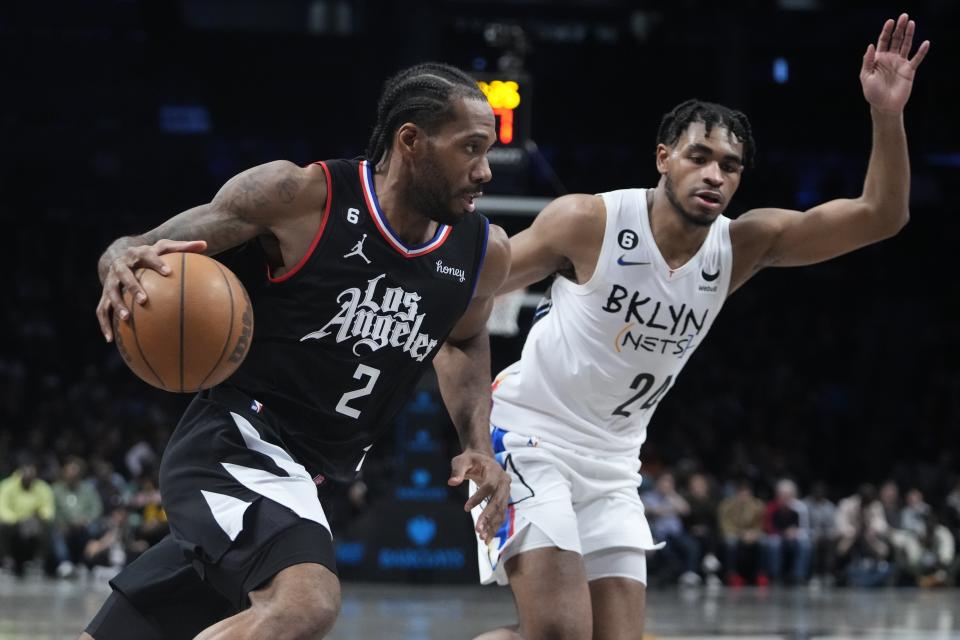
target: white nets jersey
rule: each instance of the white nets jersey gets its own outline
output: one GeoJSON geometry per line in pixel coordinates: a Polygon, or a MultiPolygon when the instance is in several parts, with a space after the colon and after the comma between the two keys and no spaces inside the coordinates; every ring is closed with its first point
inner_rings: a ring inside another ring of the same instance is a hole
{"type": "Polygon", "coordinates": [[[627,189],[601,194],[606,210],[605,233],[595,272],[589,281],[581,285],[557,276],[539,309],[519,360],[496,377],[491,421],[494,427],[526,436],[533,442],[557,445],[592,455],[637,460],[655,407],[675,382],[680,371],[707,334],[728,293],[732,261],[728,218],[718,217],[697,254],[679,269],[670,269],[653,240],[644,189],[627,189]]]}

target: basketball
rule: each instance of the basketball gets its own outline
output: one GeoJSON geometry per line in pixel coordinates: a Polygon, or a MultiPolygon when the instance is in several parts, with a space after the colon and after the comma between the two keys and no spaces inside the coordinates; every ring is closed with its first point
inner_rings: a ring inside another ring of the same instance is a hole
{"type": "Polygon", "coordinates": [[[229,269],[214,259],[195,253],[169,253],[160,257],[172,271],[167,277],[152,269],[138,269],[137,275],[148,297],[144,305],[136,303],[129,291],[124,291],[124,302],[131,314],[127,321],[121,321],[115,312],[113,319],[115,341],[121,355],[131,370],[150,385],[170,392],[189,393],[215,386],[229,377],[241,364],[249,349],[254,323],[252,306],[244,286],[229,269]]]}

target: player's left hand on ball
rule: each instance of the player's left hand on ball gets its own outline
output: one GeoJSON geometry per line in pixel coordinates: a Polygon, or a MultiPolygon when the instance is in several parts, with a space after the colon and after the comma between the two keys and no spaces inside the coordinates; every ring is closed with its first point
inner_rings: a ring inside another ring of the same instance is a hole
{"type": "Polygon", "coordinates": [[[484,500],[488,501],[477,521],[476,531],[485,542],[489,542],[504,521],[506,508],[510,497],[510,477],[492,455],[471,451],[466,451],[452,459],[452,474],[447,483],[451,486],[459,486],[466,479],[473,481],[477,486],[477,491],[465,502],[465,510],[469,512],[484,500]]]}

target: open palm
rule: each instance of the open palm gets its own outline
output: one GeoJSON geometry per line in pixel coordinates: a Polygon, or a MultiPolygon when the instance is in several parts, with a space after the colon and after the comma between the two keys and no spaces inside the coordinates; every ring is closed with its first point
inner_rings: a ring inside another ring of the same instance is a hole
{"type": "Polygon", "coordinates": [[[870,44],[864,56],[860,77],[864,96],[871,106],[881,111],[890,112],[898,112],[902,111],[910,95],[916,71],[930,47],[930,41],[925,41],[920,45],[912,59],[908,58],[912,45],[915,28],[915,21],[909,19],[907,14],[901,14],[896,22],[890,18],[884,25],[876,45],[870,44]]]}

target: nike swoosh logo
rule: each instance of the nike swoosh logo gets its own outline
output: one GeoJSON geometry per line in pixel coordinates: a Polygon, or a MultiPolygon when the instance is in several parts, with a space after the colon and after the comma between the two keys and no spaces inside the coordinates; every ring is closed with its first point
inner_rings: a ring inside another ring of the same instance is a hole
{"type": "Polygon", "coordinates": [[[701,274],[704,280],[711,282],[717,279],[719,275],[719,270],[712,274],[708,274],[702,269],[701,274]]]}
{"type": "Polygon", "coordinates": [[[617,259],[617,264],[622,266],[645,265],[649,265],[651,262],[640,262],[628,261],[624,260],[624,256],[622,255],[617,259]]]}

